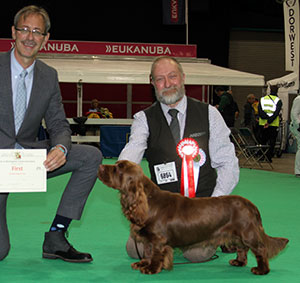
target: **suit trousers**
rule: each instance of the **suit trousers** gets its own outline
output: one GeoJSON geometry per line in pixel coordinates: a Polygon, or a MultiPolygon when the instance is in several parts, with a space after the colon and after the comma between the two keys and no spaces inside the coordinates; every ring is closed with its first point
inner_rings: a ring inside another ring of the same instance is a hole
{"type": "MultiPolygon", "coordinates": [[[[101,152],[96,147],[85,145],[80,145],[74,144],[68,153],[67,158],[67,162],[61,167],[54,171],[47,174],[47,178],[55,177],[67,173],[72,172],[71,176],[63,193],[57,210],[57,214],[73,219],[79,220],[81,216],[88,197],[97,179],[98,168],[102,161],[103,157],[101,152]]],[[[7,225],[6,212],[8,193],[0,193],[0,260],[4,259],[8,254],[10,247],[9,234],[7,225]]]]}

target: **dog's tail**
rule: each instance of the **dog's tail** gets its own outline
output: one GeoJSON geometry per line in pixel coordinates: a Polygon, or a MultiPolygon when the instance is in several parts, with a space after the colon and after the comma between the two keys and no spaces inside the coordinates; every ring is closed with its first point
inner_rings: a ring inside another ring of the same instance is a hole
{"type": "Polygon", "coordinates": [[[273,237],[269,236],[263,232],[264,243],[265,243],[267,250],[267,256],[269,259],[275,257],[280,251],[284,249],[289,241],[287,238],[277,237],[273,237]]]}
{"type": "Polygon", "coordinates": [[[289,241],[287,238],[277,237],[272,237],[267,235],[264,231],[264,229],[262,225],[262,220],[259,212],[256,206],[252,206],[255,210],[254,214],[256,215],[257,224],[259,227],[259,233],[267,250],[267,258],[272,258],[276,256],[280,251],[284,249],[289,241]]]}

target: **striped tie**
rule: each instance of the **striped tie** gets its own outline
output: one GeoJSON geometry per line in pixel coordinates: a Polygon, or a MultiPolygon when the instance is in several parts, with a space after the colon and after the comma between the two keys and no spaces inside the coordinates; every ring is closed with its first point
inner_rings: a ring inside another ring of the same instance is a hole
{"type": "Polygon", "coordinates": [[[16,134],[17,134],[22,123],[25,115],[27,103],[27,94],[25,82],[25,78],[27,74],[27,70],[23,70],[21,74],[19,76],[17,82],[17,86],[16,97],[14,114],[15,124],[15,130],[16,134]]]}

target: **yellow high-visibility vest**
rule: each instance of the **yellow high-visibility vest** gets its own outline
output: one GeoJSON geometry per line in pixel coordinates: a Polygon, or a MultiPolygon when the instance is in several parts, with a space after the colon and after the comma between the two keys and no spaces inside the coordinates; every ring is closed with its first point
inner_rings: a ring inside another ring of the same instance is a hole
{"type": "MultiPolygon", "coordinates": [[[[277,104],[280,100],[277,96],[271,95],[266,95],[260,99],[260,102],[262,110],[269,116],[271,117],[275,111],[276,109],[277,104]]],[[[269,125],[278,127],[279,125],[279,116],[277,116],[275,120],[269,125]]],[[[259,118],[259,125],[264,126],[267,122],[267,120],[265,119],[259,118]]]]}

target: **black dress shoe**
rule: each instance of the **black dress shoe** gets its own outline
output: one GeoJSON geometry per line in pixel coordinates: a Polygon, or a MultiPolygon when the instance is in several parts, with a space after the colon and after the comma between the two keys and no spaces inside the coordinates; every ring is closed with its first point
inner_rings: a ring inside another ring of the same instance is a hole
{"type": "Polygon", "coordinates": [[[73,248],[70,244],[65,237],[65,231],[51,231],[45,233],[45,239],[43,245],[43,252],[42,257],[48,259],[61,259],[68,262],[81,263],[89,262],[93,260],[91,255],[88,253],[82,253],[73,248]]]}

